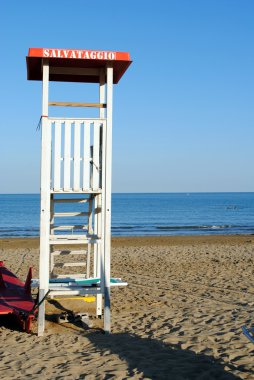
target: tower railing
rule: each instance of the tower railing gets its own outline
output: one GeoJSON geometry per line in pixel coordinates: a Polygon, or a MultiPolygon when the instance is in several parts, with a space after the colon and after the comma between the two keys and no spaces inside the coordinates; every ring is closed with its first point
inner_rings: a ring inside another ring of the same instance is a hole
{"type": "Polygon", "coordinates": [[[104,149],[103,142],[103,134],[106,128],[106,119],[62,118],[54,118],[50,117],[48,120],[48,127],[51,131],[51,192],[56,193],[60,192],[77,193],[82,193],[101,192],[102,186],[102,169],[104,149]]]}

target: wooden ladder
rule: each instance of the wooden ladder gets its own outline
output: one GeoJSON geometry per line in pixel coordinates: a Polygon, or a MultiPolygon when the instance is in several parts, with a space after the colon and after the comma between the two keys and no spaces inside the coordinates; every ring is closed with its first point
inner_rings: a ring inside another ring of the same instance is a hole
{"type": "Polygon", "coordinates": [[[98,235],[95,235],[93,225],[94,194],[90,194],[86,197],[73,198],[67,197],[56,198],[56,194],[51,194],[51,201],[50,234],[49,238],[50,250],[50,278],[64,277],[84,277],[89,278],[91,273],[91,255],[92,245],[97,244],[99,239],[98,235]],[[87,211],[70,211],[60,212],[56,211],[56,206],[61,205],[87,205],[87,211]],[[83,268],[85,267],[85,272],[78,273],[58,274],[54,270],[58,268],[65,268],[67,267],[75,269],[78,267],[83,268]],[[56,263],[56,257],[66,258],[66,256],[72,256],[77,255],[83,260],[71,262],[62,262],[58,259],[56,263]],[[77,216],[85,221],[80,224],[75,223],[70,224],[62,223],[70,218],[75,219],[77,216]],[[66,246],[78,246],[75,249],[71,248],[67,249],[66,246]],[[82,231],[82,234],[77,234],[76,231],[82,231]],[[69,230],[72,234],[66,234],[69,230]]]}

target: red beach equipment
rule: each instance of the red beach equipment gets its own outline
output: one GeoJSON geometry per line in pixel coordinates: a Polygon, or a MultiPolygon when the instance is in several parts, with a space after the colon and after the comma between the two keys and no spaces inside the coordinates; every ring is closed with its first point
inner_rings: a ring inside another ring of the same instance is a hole
{"type": "Polygon", "coordinates": [[[31,294],[31,290],[32,268],[30,268],[27,277],[25,284],[17,278],[13,273],[4,266],[4,262],[0,260],[0,315],[6,315],[10,314],[14,315],[17,319],[19,323],[25,331],[30,332],[31,322],[34,317],[34,301],[31,294]]]}

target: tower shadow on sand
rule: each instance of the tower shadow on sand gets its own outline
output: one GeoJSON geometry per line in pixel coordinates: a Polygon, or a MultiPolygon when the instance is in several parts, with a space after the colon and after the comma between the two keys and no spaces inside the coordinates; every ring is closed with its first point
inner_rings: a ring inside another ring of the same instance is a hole
{"type": "Polygon", "coordinates": [[[203,354],[197,354],[191,351],[182,349],[175,345],[167,344],[162,343],[154,339],[142,338],[136,335],[132,335],[125,333],[106,335],[95,333],[91,333],[86,336],[94,346],[103,352],[109,351],[111,354],[118,355],[120,359],[126,362],[128,367],[128,377],[140,376],[140,378],[146,378],[164,380],[202,380],[200,379],[209,380],[239,380],[240,378],[225,370],[223,366],[227,365],[232,371],[238,369],[230,364],[223,363],[211,356],[207,356],[203,354]]]}

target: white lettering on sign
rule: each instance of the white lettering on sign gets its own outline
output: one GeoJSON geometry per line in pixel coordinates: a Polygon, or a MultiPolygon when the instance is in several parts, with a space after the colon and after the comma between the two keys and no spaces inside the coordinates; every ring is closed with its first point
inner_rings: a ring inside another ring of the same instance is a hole
{"type": "Polygon", "coordinates": [[[114,52],[100,51],[74,50],[56,49],[43,49],[43,56],[47,58],[59,58],[80,59],[88,59],[109,60],[114,60],[116,59],[116,55],[114,52]]]}

